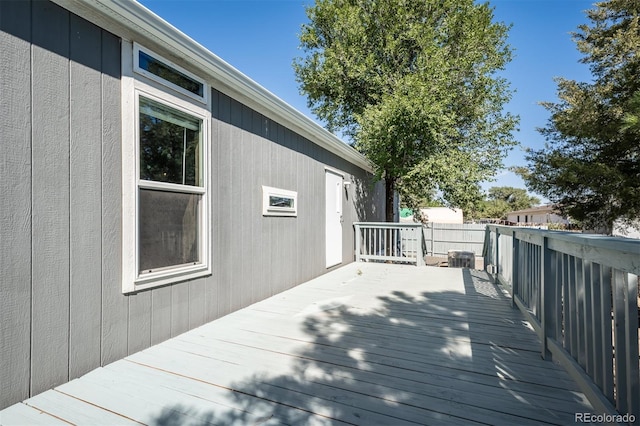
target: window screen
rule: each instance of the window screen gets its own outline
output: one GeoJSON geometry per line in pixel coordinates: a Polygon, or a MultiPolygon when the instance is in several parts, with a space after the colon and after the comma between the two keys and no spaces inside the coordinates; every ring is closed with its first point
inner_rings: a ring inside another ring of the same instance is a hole
{"type": "Polygon", "coordinates": [[[139,238],[140,244],[139,273],[152,272],[160,268],[189,264],[196,264],[200,262],[198,246],[199,224],[199,206],[201,195],[195,194],[171,192],[143,189],[139,190],[139,238]]]}

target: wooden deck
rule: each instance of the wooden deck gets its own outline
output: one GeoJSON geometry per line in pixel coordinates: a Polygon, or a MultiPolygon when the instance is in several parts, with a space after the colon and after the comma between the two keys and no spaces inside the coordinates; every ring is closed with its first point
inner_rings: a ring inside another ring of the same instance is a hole
{"type": "Polygon", "coordinates": [[[295,425],[326,424],[399,425],[406,424],[573,424],[574,413],[594,411],[562,368],[540,358],[537,338],[500,288],[490,282],[482,271],[366,263],[354,263],[153,347],[96,370],[80,378],[0,411],[0,424],[88,424],[219,425],[284,424],[295,425]]]}

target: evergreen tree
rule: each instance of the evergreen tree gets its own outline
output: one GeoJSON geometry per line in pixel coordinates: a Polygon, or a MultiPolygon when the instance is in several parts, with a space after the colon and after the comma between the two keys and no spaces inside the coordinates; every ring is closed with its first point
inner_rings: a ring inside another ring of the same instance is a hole
{"type": "Polygon", "coordinates": [[[589,65],[594,78],[592,82],[578,82],[561,78],[557,80],[559,101],[542,103],[551,114],[547,126],[539,131],[547,138],[545,149],[530,151],[527,156],[529,164],[521,173],[529,189],[545,196],[560,207],[561,211],[592,229],[602,229],[611,232],[614,221],[621,220],[631,223],[640,216],[640,3],[636,0],[610,0],[594,4],[595,8],[586,12],[591,25],[582,25],[573,36],[579,50],[585,55],[581,62],[589,65]]]}

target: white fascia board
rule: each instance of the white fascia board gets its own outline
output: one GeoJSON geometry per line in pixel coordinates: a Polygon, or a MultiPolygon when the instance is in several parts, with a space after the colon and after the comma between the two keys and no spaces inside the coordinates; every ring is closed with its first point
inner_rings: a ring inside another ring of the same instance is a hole
{"type": "Polygon", "coordinates": [[[227,94],[251,108],[305,136],[317,145],[372,173],[373,169],[371,163],[364,156],[332,134],[223,60],[142,5],[133,0],[51,0],[66,9],[125,39],[139,37],[151,40],[166,50],[177,52],[191,65],[206,74],[202,77],[208,77],[224,86],[231,92],[227,94]]]}

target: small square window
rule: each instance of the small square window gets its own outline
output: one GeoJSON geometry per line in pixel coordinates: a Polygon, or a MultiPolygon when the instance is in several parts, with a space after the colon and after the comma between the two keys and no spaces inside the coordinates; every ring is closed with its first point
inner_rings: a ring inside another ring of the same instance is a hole
{"type": "Polygon", "coordinates": [[[293,191],[275,188],[266,186],[262,186],[263,192],[263,216],[297,216],[297,192],[293,191]]]}

